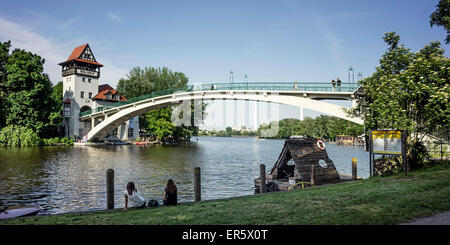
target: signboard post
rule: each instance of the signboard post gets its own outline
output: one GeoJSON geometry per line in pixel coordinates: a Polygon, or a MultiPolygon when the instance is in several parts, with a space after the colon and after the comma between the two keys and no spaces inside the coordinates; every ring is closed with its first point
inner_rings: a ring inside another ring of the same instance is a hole
{"type": "Polygon", "coordinates": [[[376,154],[383,155],[402,155],[403,165],[405,175],[407,175],[406,147],[406,136],[405,131],[397,130],[369,130],[370,150],[370,176],[372,177],[374,174],[374,157],[376,154]]]}

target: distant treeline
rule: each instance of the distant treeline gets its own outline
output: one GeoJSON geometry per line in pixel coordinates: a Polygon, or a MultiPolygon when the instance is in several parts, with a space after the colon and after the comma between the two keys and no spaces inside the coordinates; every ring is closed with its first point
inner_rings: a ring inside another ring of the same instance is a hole
{"type": "MultiPolygon", "coordinates": [[[[326,139],[329,140],[335,140],[337,135],[343,135],[358,136],[364,134],[364,126],[342,119],[330,116],[325,116],[321,115],[321,116],[314,118],[315,119],[307,117],[302,121],[298,119],[289,118],[278,121],[278,134],[274,138],[288,138],[294,135],[300,135],[326,139]]],[[[274,121],[269,124],[262,124],[258,129],[258,134],[261,138],[261,130],[267,130],[275,126],[274,121]]]]}

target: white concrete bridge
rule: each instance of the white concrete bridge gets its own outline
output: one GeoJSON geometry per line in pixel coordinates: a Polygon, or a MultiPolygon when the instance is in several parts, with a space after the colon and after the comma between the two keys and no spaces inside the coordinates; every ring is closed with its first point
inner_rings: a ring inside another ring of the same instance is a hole
{"type": "Polygon", "coordinates": [[[227,83],[205,84],[193,85],[182,88],[156,92],[135,98],[129,100],[125,102],[118,102],[113,106],[104,107],[84,112],[80,114],[80,121],[91,121],[91,128],[87,135],[83,136],[83,141],[90,141],[101,140],[108,135],[111,131],[131,118],[155,109],[177,105],[184,101],[199,100],[215,100],[219,99],[232,100],[241,100],[260,101],[283,104],[304,108],[320,112],[360,124],[363,124],[363,120],[359,118],[353,118],[346,115],[345,107],[321,101],[326,99],[339,100],[352,100],[352,106],[356,105],[356,100],[354,93],[359,85],[355,84],[343,84],[342,86],[333,88],[330,83],[323,83],[271,82],[269,83],[227,83]]]}

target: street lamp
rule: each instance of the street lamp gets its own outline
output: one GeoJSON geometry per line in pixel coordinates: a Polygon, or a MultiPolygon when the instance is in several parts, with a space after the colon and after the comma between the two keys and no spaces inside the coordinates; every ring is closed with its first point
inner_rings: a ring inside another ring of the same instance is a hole
{"type": "Polygon", "coordinates": [[[230,74],[230,83],[233,83],[233,72],[231,69],[230,74]]]}
{"type": "Polygon", "coordinates": [[[248,89],[248,77],[246,73],[244,76],[245,83],[246,81],[247,91],[248,89]]]}
{"type": "Polygon", "coordinates": [[[360,72],[358,72],[357,76],[357,80],[358,82],[362,80],[362,73],[360,72]]]}
{"type": "Polygon", "coordinates": [[[348,82],[350,85],[350,72],[352,72],[353,74],[353,81],[354,83],[354,70],[352,66],[349,66],[348,71],[348,82]]]}

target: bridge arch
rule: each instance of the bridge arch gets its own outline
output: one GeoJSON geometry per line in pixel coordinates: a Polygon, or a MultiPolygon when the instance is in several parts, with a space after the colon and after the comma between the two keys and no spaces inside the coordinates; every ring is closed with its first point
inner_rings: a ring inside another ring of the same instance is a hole
{"type": "Polygon", "coordinates": [[[85,141],[100,140],[106,136],[109,132],[129,119],[152,110],[180,104],[184,101],[189,100],[214,100],[219,99],[240,100],[259,101],[289,105],[297,107],[301,107],[312,110],[324,113],[340,118],[360,124],[363,124],[363,119],[348,117],[344,111],[345,107],[321,101],[319,99],[327,99],[310,92],[306,93],[278,92],[256,91],[213,90],[209,91],[204,91],[182,92],[148,99],[125,105],[89,115],[81,117],[80,120],[92,120],[95,122],[95,118],[103,118],[103,120],[92,128],[90,132],[85,137],[85,141]]]}

